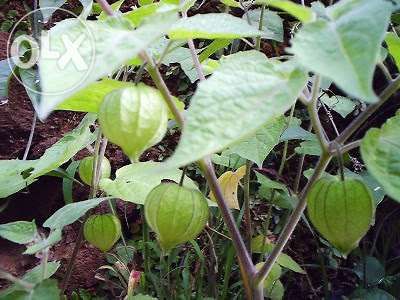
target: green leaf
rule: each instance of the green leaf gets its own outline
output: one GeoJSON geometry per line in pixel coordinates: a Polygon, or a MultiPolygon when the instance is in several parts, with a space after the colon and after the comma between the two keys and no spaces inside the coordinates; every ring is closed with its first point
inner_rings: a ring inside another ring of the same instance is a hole
{"type": "Polygon", "coordinates": [[[10,75],[12,74],[10,67],[10,62],[13,67],[13,64],[11,60],[10,59],[6,59],[4,60],[0,60],[0,100],[8,96],[8,87],[10,75]]]}
{"type": "Polygon", "coordinates": [[[26,91],[32,103],[35,108],[35,110],[40,102],[40,94],[37,92],[41,90],[40,89],[38,81],[38,71],[35,69],[25,69],[19,68],[18,71],[26,91]]]}
{"type": "Polygon", "coordinates": [[[288,13],[302,22],[306,23],[311,21],[314,19],[314,15],[313,11],[309,8],[293,2],[292,1],[284,0],[256,0],[256,3],[261,4],[266,4],[269,6],[280,9],[287,12],[288,13]]]}
{"type": "Polygon", "coordinates": [[[384,290],[375,287],[366,289],[359,287],[361,288],[358,288],[351,294],[350,299],[353,300],[393,300],[397,299],[395,297],[384,290]]]}
{"type": "Polygon", "coordinates": [[[134,31],[128,21],[118,17],[114,18],[109,18],[104,21],[85,21],[74,19],[68,19],[60,22],[47,33],[53,52],[64,54],[61,58],[56,59],[51,56],[41,56],[39,60],[41,84],[43,95],[37,111],[39,117],[44,118],[63,101],[95,81],[106,76],[134,57],[166,33],[169,28],[177,19],[176,13],[170,13],[159,14],[134,31]],[[71,54],[65,45],[65,40],[68,36],[69,41],[80,42],[73,60],[67,60],[71,54]]]}
{"type": "Polygon", "coordinates": [[[65,204],[68,204],[73,202],[73,188],[74,178],[77,170],[79,166],[80,161],[72,161],[70,165],[67,167],[66,172],[68,174],[69,178],[63,178],[62,188],[63,190],[63,195],[65,204]]]}
{"type": "Polygon", "coordinates": [[[348,94],[360,100],[368,102],[376,102],[377,98],[372,88],[372,81],[376,63],[380,54],[381,45],[390,19],[391,7],[388,1],[380,0],[344,0],[326,8],[326,16],[315,21],[304,25],[295,36],[292,42],[292,46],[288,51],[294,54],[302,65],[314,72],[331,79],[348,94]]]}
{"type": "Polygon", "coordinates": [[[87,200],[66,205],[58,210],[50,217],[46,220],[43,226],[54,230],[61,229],[67,225],[71,224],[78,220],[81,217],[89,210],[95,207],[105,200],[110,199],[110,197],[106,197],[104,198],[98,198],[87,200]]]}
{"type": "Polygon", "coordinates": [[[246,160],[239,156],[239,155],[232,153],[228,150],[224,150],[220,155],[216,154],[212,154],[212,162],[215,164],[227,167],[233,169],[237,169],[242,166],[246,163],[246,160]]]}
{"type": "Polygon", "coordinates": [[[46,279],[35,287],[33,291],[27,295],[27,300],[36,300],[34,299],[41,300],[59,300],[60,298],[60,291],[58,287],[58,283],[57,280],[53,279],[46,279]]]}
{"type": "Polygon", "coordinates": [[[382,186],[387,194],[395,200],[400,201],[400,110],[395,116],[386,121],[386,123],[379,129],[373,128],[368,131],[361,144],[361,153],[368,170],[382,186]]]}
{"type": "Polygon", "coordinates": [[[30,222],[24,221],[19,221],[0,225],[0,236],[3,238],[19,244],[25,244],[29,243],[34,240],[37,234],[36,226],[34,221],[30,222]]]}
{"type": "Polygon", "coordinates": [[[44,239],[28,247],[24,253],[22,254],[31,255],[43,250],[43,249],[48,248],[59,242],[62,238],[61,229],[56,229],[53,231],[51,231],[47,239],[44,239]]]}
{"type": "Polygon", "coordinates": [[[221,2],[227,6],[233,7],[240,8],[241,6],[239,2],[234,0],[220,0],[221,2]]]}
{"type": "Polygon", "coordinates": [[[283,299],[284,295],[284,288],[282,283],[280,280],[276,280],[272,285],[271,287],[266,288],[265,295],[266,296],[270,299],[273,300],[279,300],[283,299]]]}
{"type": "MultiPolygon", "coordinates": [[[[62,6],[68,1],[66,0],[39,0],[39,4],[43,18],[44,22],[47,22],[55,11],[62,6]]],[[[90,14],[92,8],[93,2],[92,0],[80,0],[81,3],[83,7],[83,10],[81,14],[82,17],[85,18],[90,14]]]]}
{"type": "Polygon", "coordinates": [[[181,19],[173,25],[168,32],[168,36],[172,39],[194,39],[198,38],[205,39],[231,39],[245,37],[263,36],[263,33],[259,31],[250,25],[244,20],[225,13],[210,13],[208,14],[198,14],[185,19],[181,19]]]}
{"type": "Polygon", "coordinates": [[[296,261],[295,261],[288,255],[284,253],[281,253],[277,260],[277,263],[281,266],[286,268],[292,271],[303,274],[306,274],[306,272],[298,265],[296,261]]]}
{"type": "Polygon", "coordinates": [[[212,42],[203,50],[199,56],[199,57],[200,62],[202,62],[209,58],[212,55],[218,51],[225,48],[226,47],[230,44],[231,44],[232,40],[230,39],[217,39],[212,42]]]}
{"type": "Polygon", "coordinates": [[[295,152],[299,154],[302,154],[316,156],[320,156],[322,152],[321,149],[321,147],[317,139],[316,138],[311,140],[310,140],[300,143],[300,146],[295,148],[295,152]]]}
{"type": "MultiPolygon", "coordinates": [[[[272,11],[265,9],[264,11],[262,23],[263,23],[263,27],[262,32],[264,33],[263,38],[273,40],[280,42],[283,42],[283,37],[284,33],[283,26],[283,19],[279,16],[277,12],[272,11]]],[[[250,20],[252,25],[257,29],[259,28],[259,22],[261,14],[261,9],[254,9],[256,10],[251,10],[247,12],[248,17],[250,20]]],[[[247,18],[246,14],[242,17],[245,19],[247,18]]]]}
{"type": "Polygon", "coordinates": [[[36,160],[28,160],[24,161],[20,160],[0,160],[0,198],[4,198],[22,189],[36,181],[37,178],[59,167],[73,157],[76,153],[90,144],[95,140],[96,133],[92,133],[89,126],[95,121],[96,117],[88,114],[83,119],[79,125],[75,129],[68,133],[56,143],[45,151],[45,152],[41,158],[36,160]]]}
{"type": "Polygon", "coordinates": [[[256,132],[265,122],[285,112],[295,102],[298,95],[305,85],[306,77],[302,71],[293,66],[292,62],[282,63],[270,61],[262,54],[256,51],[249,51],[235,54],[225,59],[209,79],[200,83],[186,115],[186,122],[179,145],[173,156],[165,163],[172,167],[179,167],[190,163],[211,154],[216,153],[256,132]]]}
{"type": "Polygon", "coordinates": [[[400,70],[400,38],[393,32],[388,32],[386,35],[385,41],[388,47],[389,52],[390,54],[394,59],[398,70],[400,70]]]}
{"type": "Polygon", "coordinates": [[[39,0],[39,5],[42,10],[41,12],[45,23],[46,22],[50,19],[50,18],[53,13],[57,10],[57,8],[61,7],[67,0],[39,0]]]}
{"type": "Polygon", "coordinates": [[[354,270],[358,277],[362,280],[369,286],[374,286],[379,284],[384,279],[385,275],[385,268],[383,264],[377,259],[371,256],[367,256],[362,260],[355,266],[354,270]]]}
{"type": "MultiPolygon", "coordinates": [[[[32,269],[26,272],[26,273],[22,278],[23,281],[31,284],[35,285],[39,283],[44,279],[47,279],[54,275],[60,266],[60,262],[48,262],[47,265],[47,271],[44,278],[43,277],[43,268],[40,264],[32,269]]],[[[12,286],[0,292],[0,298],[3,299],[3,297],[17,291],[24,291],[25,289],[19,285],[17,284],[13,284],[12,286]]]]}
{"type": "Polygon", "coordinates": [[[285,118],[282,116],[278,117],[270,120],[265,124],[253,135],[249,138],[234,145],[229,148],[231,152],[235,153],[246,159],[250,160],[254,162],[261,168],[264,160],[273,149],[279,142],[281,135],[287,126],[285,118]]]}
{"type": "Polygon", "coordinates": [[[262,196],[269,195],[269,191],[272,189],[285,191],[286,190],[287,190],[286,186],[282,183],[275,181],[272,180],[262,174],[258,172],[256,172],[257,181],[260,185],[259,192],[260,196],[262,196]]]}
{"type": "Polygon", "coordinates": [[[89,112],[97,113],[100,105],[102,102],[105,95],[116,89],[127,87],[134,86],[134,84],[129,82],[124,82],[111,79],[103,79],[89,85],[85,88],[79,91],[67,99],[58,106],[57,109],[74,111],[89,112]]]}
{"type": "Polygon", "coordinates": [[[329,109],[333,110],[340,114],[343,118],[345,118],[352,112],[353,112],[356,106],[356,102],[355,102],[350,99],[346,97],[333,95],[332,97],[327,96],[329,95],[324,94],[320,99],[323,103],[329,107],[329,109]]]}
{"type": "MultiPolygon", "coordinates": [[[[271,292],[275,284],[279,279],[282,273],[282,270],[279,264],[275,263],[272,267],[270,272],[265,280],[263,285],[265,290],[269,293],[271,292]]],[[[262,267],[264,263],[259,263],[256,265],[256,269],[258,270],[262,267]]]]}
{"type": "Polygon", "coordinates": [[[282,134],[280,138],[280,141],[298,140],[305,140],[309,141],[311,140],[315,140],[316,138],[314,134],[304,129],[300,126],[302,121],[301,120],[294,117],[293,117],[288,127],[282,134]]]}
{"type": "MultiPolygon", "coordinates": [[[[159,170],[158,167],[162,164],[154,162],[140,162],[128,165],[121,168],[116,171],[116,176],[115,180],[107,179],[102,179],[100,182],[100,188],[109,195],[114,197],[121,198],[122,200],[138,204],[144,204],[148,193],[155,187],[160,184],[163,179],[168,179],[179,183],[182,173],[182,171],[178,169],[169,169],[149,175],[148,170],[155,169],[159,170]]],[[[188,187],[197,189],[196,184],[191,179],[186,176],[183,184],[188,187]]]]}
{"type": "Polygon", "coordinates": [[[155,3],[143,6],[134,9],[133,10],[123,14],[123,17],[129,21],[130,23],[136,27],[140,25],[145,18],[150,16],[156,12],[160,5],[159,3],[155,3]]]}
{"type": "MultiPolygon", "coordinates": [[[[121,6],[124,2],[126,0],[121,0],[117,1],[115,3],[111,4],[111,6],[114,12],[115,13],[119,12],[119,10],[121,6]]],[[[108,16],[103,10],[98,17],[98,20],[105,20],[108,16]]]]}

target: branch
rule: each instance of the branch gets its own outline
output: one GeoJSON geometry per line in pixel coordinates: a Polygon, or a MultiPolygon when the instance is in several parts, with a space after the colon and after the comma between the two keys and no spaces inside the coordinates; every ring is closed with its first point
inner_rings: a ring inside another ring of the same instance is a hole
{"type": "Polygon", "coordinates": [[[323,171],[325,170],[331,159],[330,154],[324,152],[321,156],[316,166],[314,173],[301,193],[299,197],[299,201],[295,209],[290,217],[288,222],[280,235],[278,240],[273,250],[269,256],[267,260],[262,267],[258,272],[255,279],[255,284],[259,285],[265,280],[282,251],[288,241],[299,221],[306,207],[306,196],[315,181],[319,179],[323,171]]]}
{"type": "Polygon", "coordinates": [[[371,105],[355,119],[349,125],[334,141],[340,144],[344,144],[361,125],[375,112],[397,91],[400,87],[400,75],[390,82],[390,84],[386,88],[379,96],[380,100],[378,102],[371,105]]]}
{"type": "Polygon", "coordinates": [[[312,90],[311,99],[309,103],[307,105],[308,112],[311,120],[312,125],[317,135],[318,139],[318,140],[323,151],[328,152],[329,147],[329,143],[326,137],[326,135],[323,127],[320,121],[318,113],[318,98],[320,87],[320,77],[321,76],[317,75],[314,82],[312,90]]]}

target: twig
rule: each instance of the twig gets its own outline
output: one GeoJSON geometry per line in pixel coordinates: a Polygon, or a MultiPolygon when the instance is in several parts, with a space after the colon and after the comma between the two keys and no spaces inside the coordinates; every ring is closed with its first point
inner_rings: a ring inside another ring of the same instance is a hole
{"type": "Polygon", "coordinates": [[[381,107],[390,97],[392,95],[400,88],[400,75],[390,82],[390,84],[386,88],[379,96],[380,100],[376,103],[372,104],[355,119],[346,128],[335,140],[339,144],[343,145],[343,143],[347,141],[352,135],[367,119],[381,107]]]}
{"type": "Polygon", "coordinates": [[[33,138],[34,133],[37,121],[37,115],[35,110],[34,113],[31,126],[30,132],[28,140],[23,157],[23,160],[26,160],[27,158],[32,144],[33,138]]]}

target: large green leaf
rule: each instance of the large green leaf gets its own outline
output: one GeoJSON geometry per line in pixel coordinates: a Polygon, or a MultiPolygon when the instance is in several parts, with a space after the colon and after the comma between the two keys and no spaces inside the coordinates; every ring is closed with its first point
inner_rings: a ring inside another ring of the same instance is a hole
{"type": "Polygon", "coordinates": [[[295,102],[298,95],[306,83],[306,75],[290,62],[285,63],[269,60],[262,54],[256,51],[249,51],[235,54],[225,59],[220,66],[210,78],[200,84],[192,100],[186,115],[186,122],[178,148],[169,162],[170,167],[183,166],[211,154],[216,153],[233,144],[255,133],[265,122],[285,112],[295,102]]]}
{"type": "Polygon", "coordinates": [[[182,19],[175,23],[168,32],[168,36],[172,39],[193,39],[197,38],[208,39],[229,39],[245,37],[263,36],[264,34],[250,25],[244,20],[225,13],[211,13],[207,14],[200,14],[184,19],[182,19]]]}
{"type": "Polygon", "coordinates": [[[295,36],[292,42],[292,47],[288,50],[295,55],[300,63],[311,70],[333,80],[343,90],[350,95],[367,102],[375,102],[377,98],[372,88],[372,82],[375,66],[381,51],[381,45],[389,22],[391,11],[391,6],[388,1],[380,0],[343,0],[334,5],[327,8],[325,17],[304,25],[295,36]]]}
{"type": "Polygon", "coordinates": [[[258,130],[257,130],[255,134],[245,140],[238,143],[230,147],[230,151],[239,155],[244,158],[248,159],[256,163],[260,167],[262,167],[263,162],[268,155],[277,144],[279,143],[281,135],[287,126],[287,122],[283,116],[278,117],[270,120],[258,130]]]}
{"type": "MultiPolygon", "coordinates": [[[[139,162],[121,168],[117,170],[115,180],[107,179],[102,179],[100,182],[100,188],[105,191],[108,195],[120,198],[126,201],[138,204],[144,204],[146,198],[149,192],[155,187],[161,183],[161,180],[165,179],[172,180],[178,183],[183,172],[178,169],[166,169],[165,171],[161,171],[156,174],[149,175],[150,173],[145,171],[157,168],[161,164],[154,162],[139,162]]],[[[184,185],[193,188],[197,188],[194,182],[189,178],[185,176],[184,185]]]]}
{"type": "Polygon", "coordinates": [[[129,82],[125,82],[109,79],[103,79],[103,80],[95,82],[89,85],[85,88],[79,91],[61,103],[57,108],[61,110],[68,110],[75,111],[90,112],[97,113],[100,105],[102,102],[105,95],[116,89],[132,86],[135,84],[129,82]]]}
{"type": "Polygon", "coordinates": [[[381,129],[374,128],[369,130],[363,139],[361,145],[361,153],[368,170],[383,187],[386,193],[395,200],[400,201],[400,112],[398,112],[396,116],[391,118],[383,125],[381,129]]]}
{"type": "Polygon", "coordinates": [[[36,237],[37,231],[36,226],[34,222],[22,221],[18,221],[10,223],[0,225],[0,237],[11,241],[15,243],[24,244],[30,243],[36,237]]]}
{"type": "Polygon", "coordinates": [[[41,158],[36,160],[28,160],[24,161],[18,160],[0,160],[0,198],[4,198],[24,188],[34,182],[39,177],[57,168],[74,156],[79,151],[94,141],[96,134],[91,132],[89,126],[95,121],[96,117],[93,115],[86,115],[77,128],[68,133],[56,143],[52,147],[48,148],[41,158]]]}
{"type": "Polygon", "coordinates": [[[47,33],[52,52],[62,54],[62,56],[56,58],[49,55],[42,55],[39,61],[41,84],[43,95],[37,110],[39,118],[44,118],[64,100],[97,80],[106,76],[147,48],[152,43],[164,35],[169,28],[177,19],[176,13],[170,11],[169,13],[157,14],[136,30],[133,30],[131,25],[128,21],[118,17],[109,18],[104,21],[83,21],[79,19],[68,19],[60,22],[47,33]],[[65,41],[69,41],[75,44],[71,46],[65,41]],[[70,57],[76,59],[71,61],[70,57]]]}
{"type": "Polygon", "coordinates": [[[83,201],[69,204],[56,211],[53,215],[46,220],[43,226],[50,228],[54,230],[61,229],[65,226],[73,223],[85,214],[89,210],[95,207],[105,200],[110,199],[108,196],[104,198],[97,198],[83,201]]]}

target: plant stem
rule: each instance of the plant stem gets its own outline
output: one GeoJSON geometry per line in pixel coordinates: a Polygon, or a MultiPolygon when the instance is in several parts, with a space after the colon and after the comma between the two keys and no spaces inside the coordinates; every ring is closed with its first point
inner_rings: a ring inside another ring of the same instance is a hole
{"type": "MultiPolygon", "coordinates": [[[[94,158],[93,160],[92,179],[91,186],[89,194],[89,199],[94,199],[97,193],[97,188],[100,177],[101,163],[104,156],[100,156],[100,152],[104,155],[105,147],[104,151],[100,151],[100,147],[102,134],[99,128],[95,144],[94,158]]],[[[62,284],[62,289],[61,294],[64,293],[69,281],[72,274],[73,266],[83,241],[83,232],[84,224],[90,214],[86,213],[80,226],[73,252],[69,261],[67,267],[64,278],[62,284]]]]}
{"type": "Polygon", "coordinates": [[[254,275],[256,271],[251,259],[249,252],[247,250],[234,219],[233,216],[226,203],[221,189],[218,183],[217,178],[212,165],[210,161],[204,159],[198,162],[201,170],[205,177],[209,185],[211,190],[215,196],[223,218],[225,223],[232,238],[242,271],[242,276],[247,278],[243,278],[246,287],[246,284],[250,288],[250,278],[254,275]]]}
{"type": "MultiPolygon", "coordinates": [[[[261,32],[263,28],[263,21],[265,9],[266,6],[262,4],[261,9],[259,21],[259,25],[258,28],[261,32]]],[[[261,46],[261,36],[258,36],[256,39],[256,43],[255,48],[258,50],[260,50],[261,46]]]]}
{"type": "Polygon", "coordinates": [[[400,88],[400,75],[390,82],[390,83],[379,96],[380,100],[379,102],[372,104],[363,112],[346,127],[346,129],[334,140],[341,145],[349,139],[352,135],[371,115],[378,110],[378,108],[382,106],[390,97],[392,95],[400,88]]]}
{"type": "Polygon", "coordinates": [[[315,170],[312,176],[303,190],[299,198],[299,202],[289,219],[288,222],[280,235],[278,240],[273,250],[269,256],[267,260],[263,266],[256,275],[255,284],[260,285],[264,281],[289,239],[300,219],[306,207],[306,196],[308,192],[314,183],[321,175],[326,168],[329,163],[331,159],[331,155],[325,152],[323,152],[315,168],[315,170]]]}
{"type": "Polygon", "coordinates": [[[316,133],[318,138],[318,140],[323,151],[327,151],[329,147],[329,143],[326,137],[326,135],[322,125],[319,118],[318,111],[318,98],[320,87],[320,77],[321,76],[317,75],[314,81],[312,90],[311,99],[310,103],[307,105],[307,109],[311,120],[311,122],[316,133]]]}
{"type": "MultiPolygon", "coordinates": [[[[217,179],[214,169],[208,157],[207,159],[203,159],[197,162],[205,177],[206,178],[211,190],[216,197],[217,203],[221,211],[222,216],[230,234],[237,253],[243,279],[246,291],[251,298],[251,282],[256,273],[256,269],[252,262],[250,254],[247,250],[238,228],[235,223],[234,219],[230,210],[225,201],[223,194],[219,185],[217,179]]],[[[158,89],[159,89],[163,97],[181,128],[183,128],[184,120],[177,108],[167,87],[162,77],[151,58],[144,51],[141,54],[142,59],[148,62],[148,71],[158,89]]]]}
{"type": "Polygon", "coordinates": [[[245,211],[244,212],[244,218],[246,230],[246,237],[245,239],[247,248],[250,253],[251,253],[251,246],[252,230],[251,221],[250,200],[250,177],[252,161],[248,160],[246,162],[246,171],[244,179],[244,187],[243,185],[244,193],[244,201],[243,203],[245,211]]]}
{"type": "Polygon", "coordinates": [[[35,130],[37,119],[37,115],[35,110],[34,113],[32,122],[29,136],[28,140],[23,157],[23,160],[26,160],[28,156],[29,152],[30,149],[32,144],[34,132],[35,130]]]}

